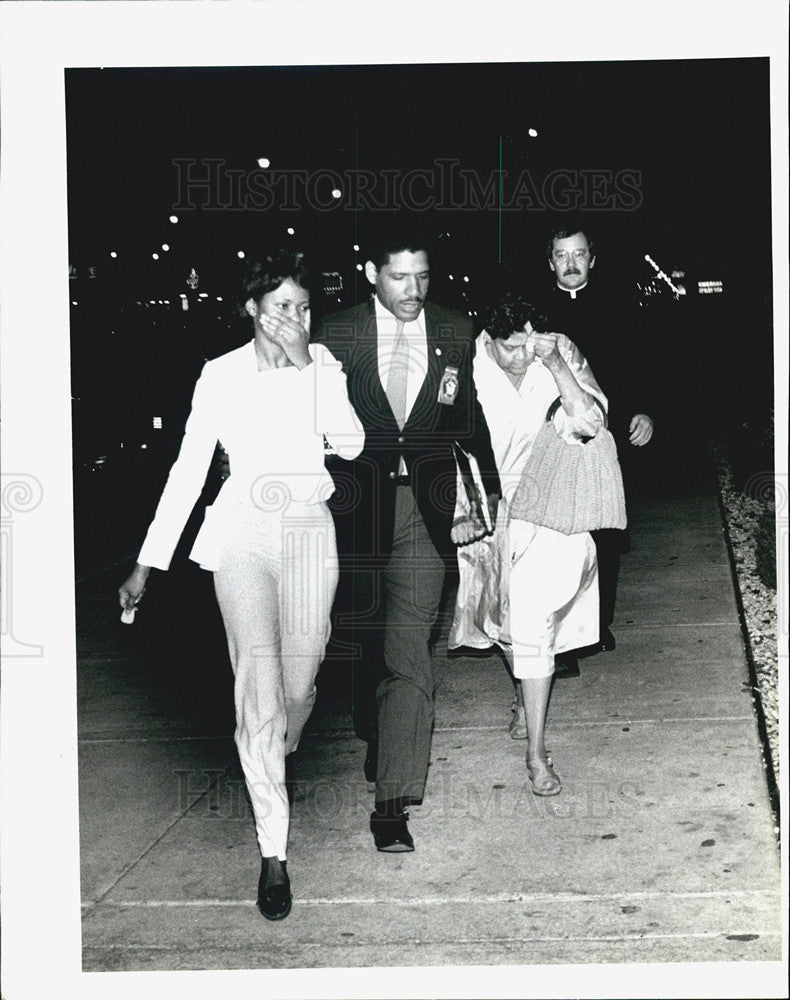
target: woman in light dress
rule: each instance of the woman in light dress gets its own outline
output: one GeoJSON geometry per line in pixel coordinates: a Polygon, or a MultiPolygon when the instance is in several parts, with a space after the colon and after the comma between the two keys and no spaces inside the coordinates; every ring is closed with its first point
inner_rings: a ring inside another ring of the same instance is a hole
{"type": "MultiPolygon", "coordinates": [[[[511,644],[504,648],[516,682],[517,692],[511,734],[525,733],[528,743],[526,764],[534,795],[558,795],[562,786],[545,745],[545,722],[556,653],[593,644],[598,641],[598,588],[595,546],[589,533],[566,535],[543,526],[513,519],[509,521],[510,574],[509,595],[511,644]]],[[[506,504],[512,499],[533,444],[552,403],[559,397],[561,403],[553,419],[558,432],[570,441],[594,437],[604,424],[607,401],[583,355],[565,335],[541,331],[543,320],[529,300],[518,295],[505,294],[489,309],[485,328],[477,338],[474,371],[476,389],[487,420],[506,504]]],[[[454,527],[454,539],[462,544],[475,538],[475,525],[454,527]]]]}

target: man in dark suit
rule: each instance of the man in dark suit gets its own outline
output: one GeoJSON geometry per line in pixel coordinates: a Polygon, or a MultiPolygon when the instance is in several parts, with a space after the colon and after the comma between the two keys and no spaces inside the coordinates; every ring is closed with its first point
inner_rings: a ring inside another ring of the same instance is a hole
{"type": "MultiPolygon", "coordinates": [[[[568,220],[550,230],[546,245],[548,263],[555,279],[554,287],[540,306],[548,318],[548,330],[565,333],[579,348],[588,361],[609,402],[609,428],[615,438],[627,486],[630,451],[648,444],[653,434],[653,420],[643,410],[654,407],[650,401],[650,366],[640,354],[634,319],[621,289],[613,293],[590,281],[595,264],[594,246],[587,229],[580,220],[568,220]]],[[[600,596],[600,640],[597,650],[614,650],[616,640],[611,630],[614,614],[620,556],[626,545],[626,532],[614,529],[593,532],[598,557],[600,596]]],[[[575,653],[564,653],[559,667],[567,673],[579,673],[575,653]]]]}
{"type": "Polygon", "coordinates": [[[329,465],[338,485],[334,505],[339,551],[353,590],[352,708],[357,735],[368,742],[365,776],[376,781],[376,806],[370,825],[378,851],[413,851],[405,806],[422,800],[428,770],[434,713],[434,673],[429,641],[438,613],[446,569],[456,565],[456,550],[450,538],[457,490],[453,441],[477,457],[486,491],[493,507],[501,490],[486,423],[472,381],[473,330],[469,318],[426,301],[429,284],[429,247],[426,239],[407,222],[380,235],[365,264],[365,276],[376,292],[371,301],[325,318],[315,335],[344,366],[349,397],[364,427],[366,442],[362,454],[351,463],[336,459],[329,465]]]}

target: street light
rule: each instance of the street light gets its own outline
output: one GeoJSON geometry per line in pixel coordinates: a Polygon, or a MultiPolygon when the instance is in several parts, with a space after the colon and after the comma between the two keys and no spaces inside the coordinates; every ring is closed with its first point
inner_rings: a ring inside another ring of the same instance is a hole
{"type": "Polygon", "coordinates": [[[258,166],[264,169],[269,168],[270,164],[270,159],[263,157],[257,159],[258,166]]]}
{"type": "Polygon", "coordinates": [[[173,224],[177,224],[179,220],[177,215],[172,215],[169,217],[169,221],[173,224]]]}

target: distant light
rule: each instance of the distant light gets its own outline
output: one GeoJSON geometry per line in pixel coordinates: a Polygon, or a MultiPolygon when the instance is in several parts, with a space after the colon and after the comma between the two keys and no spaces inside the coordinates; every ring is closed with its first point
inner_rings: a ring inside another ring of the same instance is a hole
{"type": "Polygon", "coordinates": [[[71,303],[72,306],[77,306],[79,302],[72,300],[71,303]]]}
{"type": "Polygon", "coordinates": [[[294,235],[295,231],[293,227],[288,227],[286,231],[288,235],[294,235]]]}
{"type": "Polygon", "coordinates": [[[169,221],[173,224],[177,224],[179,220],[177,215],[172,215],[169,217],[169,221]]]}
{"type": "Polygon", "coordinates": [[[240,250],[237,253],[237,257],[240,259],[244,259],[246,255],[244,251],[240,250]]]}
{"type": "Polygon", "coordinates": [[[353,246],[353,250],[356,252],[359,252],[360,248],[358,244],[354,244],[353,246]]]}
{"type": "Polygon", "coordinates": [[[170,247],[168,244],[162,244],[161,249],[166,252],[169,251],[170,247]]]}
{"type": "Polygon", "coordinates": [[[208,293],[204,292],[202,292],[198,294],[199,299],[204,299],[208,297],[208,293]]]}
{"type": "Polygon", "coordinates": [[[158,260],[159,259],[159,255],[158,253],[154,253],[153,252],[152,257],[154,260],[158,260]]]}
{"type": "Polygon", "coordinates": [[[451,274],[448,275],[449,280],[454,280],[454,276],[451,274]]]}
{"type": "Polygon", "coordinates": [[[152,423],[153,429],[162,429],[162,417],[155,416],[152,423]]]}
{"type": "Polygon", "coordinates": [[[155,304],[156,304],[156,300],[149,300],[148,304],[152,305],[155,304]]]}
{"type": "Polygon", "coordinates": [[[216,301],[221,302],[223,301],[222,297],[217,296],[216,301]]]}
{"type": "Polygon", "coordinates": [[[358,263],[356,266],[356,270],[361,271],[363,270],[363,268],[362,264],[358,263]]]}
{"type": "Polygon", "coordinates": [[[113,259],[115,259],[117,258],[117,254],[115,251],[111,251],[109,256],[113,259]]]}
{"type": "Polygon", "coordinates": [[[463,278],[463,281],[468,283],[470,279],[469,278],[469,277],[465,275],[463,278]]]}
{"type": "Polygon", "coordinates": [[[331,194],[334,199],[338,199],[342,197],[342,193],[340,189],[336,188],[332,190],[331,194]]]}
{"type": "Polygon", "coordinates": [[[528,129],[528,135],[533,138],[535,138],[538,136],[538,132],[535,128],[532,128],[528,129]]]}
{"type": "Polygon", "coordinates": [[[141,449],[147,449],[147,444],[143,443],[142,445],[141,443],[141,449]]]}
{"type": "Polygon", "coordinates": [[[263,169],[267,169],[270,165],[270,159],[262,157],[257,160],[258,165],[263,169]]]}

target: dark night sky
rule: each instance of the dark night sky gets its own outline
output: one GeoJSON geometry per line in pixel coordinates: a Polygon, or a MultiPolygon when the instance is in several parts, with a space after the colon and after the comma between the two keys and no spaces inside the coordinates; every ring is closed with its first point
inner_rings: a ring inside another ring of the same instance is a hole
{"type": "MultiPolygon", "coordinates": [[[[640,170],[643,204],[635,211],[595,212],[601,263],[640,272],[641,253],[649,249],[662,266],[726,268],[756,289],[765,282],[770,260],[768,62],[762,59],[651,62],[185,69],[67,70],[67,104],[71,260],[105,266],[112,248],[143,283],[151,277],[150,252],[166,239],[172,246],[170,264],[180,269],[191,258],[209,269],[232,256],[238,244],[247,248],[285,242],[284,226],[295,225],[300,248],[315,252],[323,266],[348,267],[347,252],[367,214],[350,211],[182,211],[178,228],[166,220],[178,196],[176,158],[221,158],[228,166],[254,172],[257,156],[269,156],[273,169],[398,170],[430,167],[437,157],[454,158],[484,178],[498,168],[501,138],[503,167],[513,179],[526,168],[539,187],[548,170],[640,170]],[[537,140],[526,135],[529,126],[539,129],[537,140]]],[[[436,220],[453,233],[452,256],[478,275],[501,256],[509,262],[541,265],[539,248],[548,222],[546,210],[497,213],[496,209],[437,212],[436,220]]]]}

